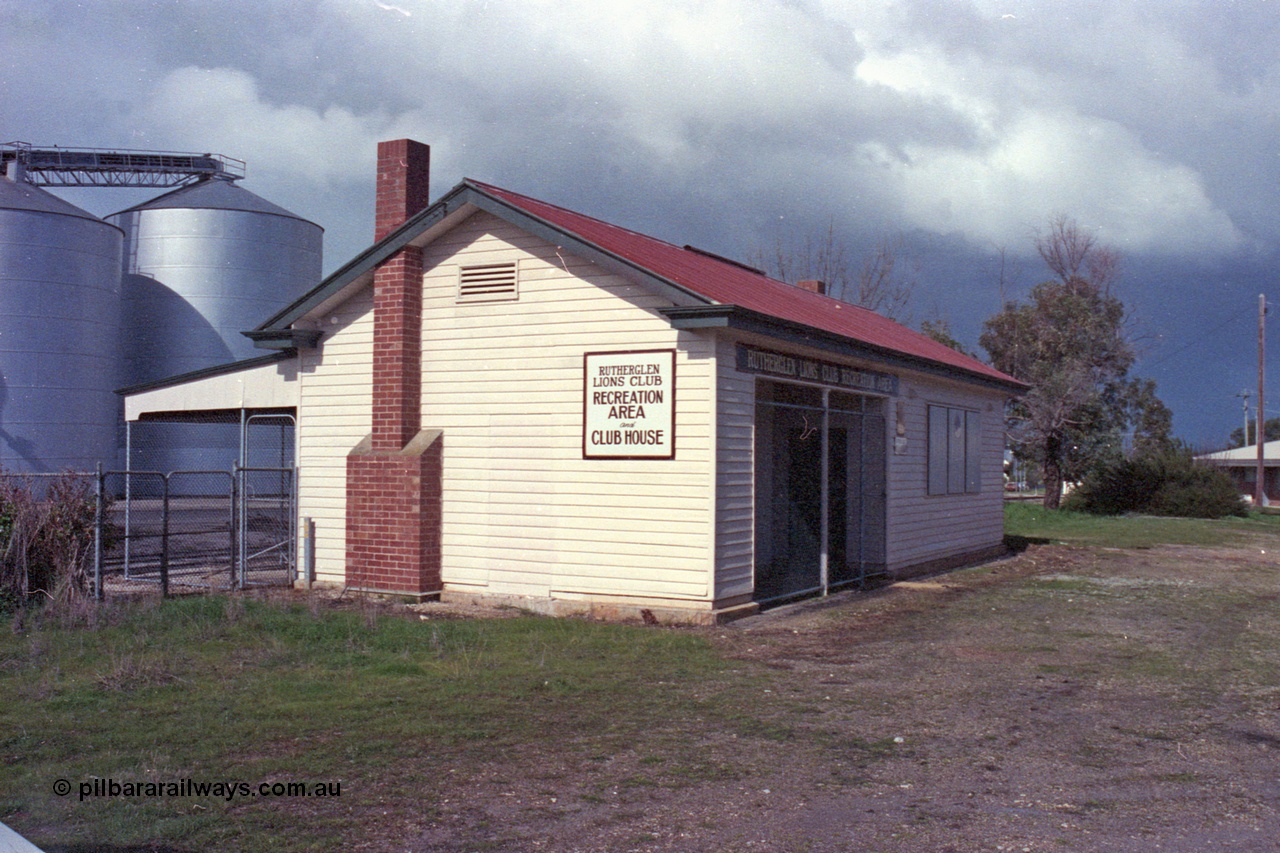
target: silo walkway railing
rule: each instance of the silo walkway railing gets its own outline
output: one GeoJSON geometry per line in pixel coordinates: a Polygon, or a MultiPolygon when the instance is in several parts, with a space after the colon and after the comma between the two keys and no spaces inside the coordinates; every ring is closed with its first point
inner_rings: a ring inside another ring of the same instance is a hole
{"type": "Polygon", "coordinates": [[[163,596],[182,589],[230,589],[291,584],[297,572],[296,469],[289,467],[236,467],[231,471],[100,471],[93,473],[33,474],[0,474],[10,491],[18,483],[31,497],[33,507],[49,506],[73,492],[81,516],[92,514],[90,551],[82,555],[92,594],[101,601],[108,591],[127,593],[156,588],[163,596]]]}

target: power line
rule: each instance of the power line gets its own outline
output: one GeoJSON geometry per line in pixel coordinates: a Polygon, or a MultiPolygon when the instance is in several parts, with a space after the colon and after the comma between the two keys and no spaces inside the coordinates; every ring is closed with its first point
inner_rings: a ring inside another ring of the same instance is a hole
{"type": "MultiPolygon", "coordinates": [[[[1204,332],[1186,343],[1176,350],[1155,361],[1144,365],[1145,370],[1159,365],[1171,359],[1198,344],[1206,338],[1215,334],[1234,322],[1238,322],[1244,319],[1246,315],[1241,314],[1231,317],[1222,323],[1204,332]]],[[[1251,317],[1253,312],[1249,312],[1251,317]]]]}

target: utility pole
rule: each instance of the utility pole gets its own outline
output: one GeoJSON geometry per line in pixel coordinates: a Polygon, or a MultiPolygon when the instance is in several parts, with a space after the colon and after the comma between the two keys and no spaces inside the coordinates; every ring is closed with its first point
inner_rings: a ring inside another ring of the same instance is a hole
{"type": "Polygon", "coordinates": [[[1255,507],[1260,508],[1266,504],[1264,453],[1264,419],[1265,415],[1264,392],[1265,323],[1266,305],[1265,293],[1259,295],[1258,334],[1258,379],[1256,417],[1256,435],[1257,447],[1256,464],[1255,507]]]}

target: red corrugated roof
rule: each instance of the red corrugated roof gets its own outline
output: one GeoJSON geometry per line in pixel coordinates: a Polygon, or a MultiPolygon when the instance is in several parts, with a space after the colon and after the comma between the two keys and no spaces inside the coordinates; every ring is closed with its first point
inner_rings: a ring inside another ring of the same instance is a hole
{"type": "Polygon", "coordinates": [[[958,352],[873,311],[789,285],[743,267],[523,195],[479,182],[467,181],[480,190],[593,245],[719,304],[734,305],[756,312],[850,338],[863,343],[1008,383],[1023,384],[982,362],[958,352]]]}

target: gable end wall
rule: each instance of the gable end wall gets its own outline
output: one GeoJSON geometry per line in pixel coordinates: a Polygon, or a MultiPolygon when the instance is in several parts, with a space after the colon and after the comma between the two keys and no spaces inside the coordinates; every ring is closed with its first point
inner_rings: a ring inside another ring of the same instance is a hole
{"type": "MultiPolygon", "coordinates": [[[[675,330],[654,310],[671,303],[484,213],[477,213],[423,249],[422,429],[442,432],[441,563],[445,591],[708,609],[712,599],[714,467],[712,418],[715,359],[711,339],[675,330]],[[587,351],[676,349],[676,460],[583,460],[582,455],[583,354],[587,351]],[[515,301],[459,304],[456,297],[459,266],[514,261],[518,264],[519,298],[515,301]]],[[[372,306],[368,287],[320,322],[329,330],[319,352],[304,355],[305,382],[300,404],[301,514],[316,520],[317,578],[344,581],[345,457],[371,430],[372,306]]]]}

